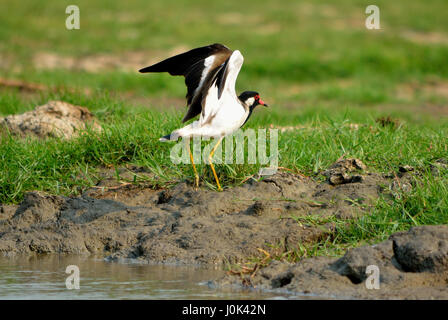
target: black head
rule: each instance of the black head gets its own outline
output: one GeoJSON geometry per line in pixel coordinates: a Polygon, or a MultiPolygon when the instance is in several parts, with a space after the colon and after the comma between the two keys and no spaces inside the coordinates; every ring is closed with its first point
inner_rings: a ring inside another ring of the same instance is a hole
{"type": "Polygon", "coordinates": [[[263,101],[260,97],[258,92],[252,91],[244,91],[239,97],[239,99],[251,109],[255,108],[258,105],[268,106],[268,104],[263,101]]]}

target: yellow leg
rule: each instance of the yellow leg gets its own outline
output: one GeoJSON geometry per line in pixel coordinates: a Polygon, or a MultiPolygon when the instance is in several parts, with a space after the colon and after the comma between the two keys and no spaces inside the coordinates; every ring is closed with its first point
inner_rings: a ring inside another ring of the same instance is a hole
{"type": "Polygon", "coordinates": [[[193,156],[190,148],[190,144],[188,142],[188,148],[191,162],[194,170],[195,178],[195,188],[197,191],[199,183],[199,178],[194,162],[193,156]]]}
{"type": "Polygon", "coordinates": [[[222,189],[220,185],[219,180],[215,171],[214,167],[212,163],[212,158],[216,150],[221,142],[223,138],[222,136],[212,150],[209,156],[209,163],[212,170],[218,187],[218,191],[222,191],[222,189]]]}

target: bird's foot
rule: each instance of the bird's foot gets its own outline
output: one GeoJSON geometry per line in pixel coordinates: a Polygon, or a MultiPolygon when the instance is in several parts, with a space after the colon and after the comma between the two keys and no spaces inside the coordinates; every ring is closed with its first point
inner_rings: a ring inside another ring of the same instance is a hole
{"type": "Polygon", "coordinates": [[[195,180],[194,187],[195,191],[198,191],[199,187],[199,177],[197,176],[195,176],[195,180]]]}

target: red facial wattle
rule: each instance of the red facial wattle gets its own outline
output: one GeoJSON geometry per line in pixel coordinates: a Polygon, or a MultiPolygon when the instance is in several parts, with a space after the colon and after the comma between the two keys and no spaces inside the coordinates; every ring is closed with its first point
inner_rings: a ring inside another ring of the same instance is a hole
{"type": "Polygon", "coordinates": [[[267,107],[269,105],[263,101],[260,97],[261,96],[257,95],[255,96],[254,97],[254,98],[258,104],[262,105],[267,107]]]}

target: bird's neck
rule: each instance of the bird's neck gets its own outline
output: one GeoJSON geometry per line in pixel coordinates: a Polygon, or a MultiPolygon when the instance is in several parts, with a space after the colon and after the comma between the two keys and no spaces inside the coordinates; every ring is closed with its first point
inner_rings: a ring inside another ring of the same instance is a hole
{"type": "MultiPolygon", "coordinates": [[[[247,122],[251,115],[255,107],[255,105],[254,105],[247,107],[247,104],[246,107],[248,111],[247,117],[244,122],[242,126],[245,126],[243,125],[247,122]]],[[[243,104],[245,105],[244,102],[243,104]]]]}

